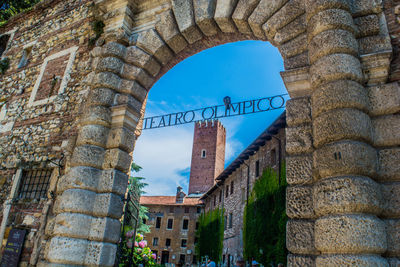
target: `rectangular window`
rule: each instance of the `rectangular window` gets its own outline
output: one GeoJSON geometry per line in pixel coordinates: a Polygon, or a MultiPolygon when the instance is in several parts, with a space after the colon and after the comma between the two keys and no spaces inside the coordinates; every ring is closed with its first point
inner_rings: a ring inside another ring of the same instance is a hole
{"type": "Polygon", "coordinates": [[[233,216],[231,212],[229,215],[229,228],[232,228],[233,222],[233,216]]]}
{"type": "Polygon", "coordinates": [[[224,216],[224,230],[227,230],[227,216],[224,216]]]}
{"type": "Polygon", "coordinates": [[[161,220],[162,218],[161,217],[157,217],[156,220],[156,227],[157,229],[161,228],[161,220]]]}
{"type": "Polygon", "coordinates": [[[184,210],[185,213],[189,213],[190,211],[190,207],[185,207],[184,210]]]}
{"type": "Polygon", "coordinates": [[[168,229],[172,229],[173,227],[173,219],[168,219],[167,228],[168,229]]]}
{"type": "Polygon", "coordinates": [[[153,246],[158,246],[158,240],[160,240],[156,237],[154,237],[153,240],[153,246]]]}
{"type": "Polygon", "coordinates": [[[189,219],[188,221],[188,219],[184,219],[183,222],[182,229],[184,230],[188,230],[189,219]]]}
{"type": "Polygon", "coordinates": [[[187,247],[187,240],[186,239],[182,239],[181,242],[181,247],[183,248],[187,247]]]}
{"type": "Polygon", "coordinates": [[[168,248],[171,244],[171,239],[167,238],[166,240],[166,244],[165,244],[168,248]]]}
{"type": "Polygon", "coordinates": [[[276,164],[276,149],[272,149],[271,152],[270,157],[271,155],[271,166],[277,165],[276,164]]]}
{"type": "Polygon", "coordinates": [[[197,212],[198,214],[201,213],[201,207],[197,207],[197,212]]]}
{"type": "Polygon", "coordinates": [[[259,161],[258,159],[255,163],[255,176],[258,177],[259,177],[260,173],[260,166],[259,161]]]}
{"type": "Polygon", "coordinates": [[[10,35],[6,34],[2,35],[0,35],[0,58],[2,55],[7,49],[8,42],[10,38],[10,35]]]}
{"type": "Polygon", "coordinates": [[[213,202],[214,208],[216,205],[216,196],[214,195],[213,202]]]}
{"type": "Polygon", "coordinates": [[[220,190],[219,195],[219,201],[221,204],[222,200],[222,190],[220,190]]]}
{"type": "Polygon", "coordinates": [[[174,213],[174,207],[172,206],[170,206],[169,211],[169,213],[174,213]]]}
{"type": "Polygon", "coordinates": [[[230,190],[230,191],[231,196],[234,192],[234,181],[231,181],[230,190]]]}
{"type": "Polygon", "coordinates": [[[202,149],[201,154],[201,158],[206,158],[206,150],[204,149],[202,149]]]}
{"type": "Polygon", "coordinates": [[[226,199],[229,195],[229,185],[226,185],[226,190],[225,195],[226,199]]]}
{"type": "Polygon", "coordinates": [[[35,170],[23,171],[20,189],[19,192],[19,199],[36,199],[47,198],[47,192],[49,187],[51,175],[52,173],[52,169],[38,169],[40,170],[35,170]]]}

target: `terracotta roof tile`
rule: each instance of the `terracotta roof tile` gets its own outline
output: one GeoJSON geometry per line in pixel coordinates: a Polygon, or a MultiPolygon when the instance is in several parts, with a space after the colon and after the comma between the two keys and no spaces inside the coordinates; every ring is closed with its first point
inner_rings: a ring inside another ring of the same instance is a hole
{"type": "Polygon", "coordinates": [[[140,200],[140,204],[145,205],[193,205],[193,206],[197,205],[202,204],[199,197],[194,198],[190,197],[185,197],[183,203],[176,203],[176,197],[174,196],[141,196],[140,200]]]}

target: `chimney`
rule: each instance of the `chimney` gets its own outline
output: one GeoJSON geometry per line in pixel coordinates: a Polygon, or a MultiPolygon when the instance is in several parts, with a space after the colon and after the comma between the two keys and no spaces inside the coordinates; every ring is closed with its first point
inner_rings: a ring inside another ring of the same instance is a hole
{"type": "Polygon", "coordinates": [[[180,186],[177,187],[176,199],[176,203],[183,203],[184,199],[184,197],[187,195],[181,190],[184,189],[180,186]]]}

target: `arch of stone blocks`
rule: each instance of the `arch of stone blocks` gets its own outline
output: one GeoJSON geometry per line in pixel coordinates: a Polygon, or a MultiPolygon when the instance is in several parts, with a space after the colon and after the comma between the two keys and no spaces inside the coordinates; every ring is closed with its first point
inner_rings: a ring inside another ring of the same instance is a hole
{"type": "Polygon", "coordinates": [[[50,237],[44,254],[49,266],[61,264],[96,266],[113,266],[123,204],[121,200],[126,188],[127,175],[136,138],[140,135],[140,123],[149,90],[158,78],[176,64],[196,52],[224,43],[242,40],[266,40],[278,47],[284,61],[285,71],[281,74],[291,98],[287,105],[287,212],[289,219],[287,229],[288,266],[388,266],[400,260],[400,249],[400,207],[394,194],[400,192],[398,167],[394,164],[400,155],[399,149],[400,137],[395,125],[399,126],[399,105],[396,99],[386,97],[397,95],[399,90],[396,84],[387,84],[392,49],[381,2],[373,0],[183,0],[159,1],[158,7],[153,3],[151,16],[146,13],[146,1],[123,2],[115,0],[105,0],[101,3],[106,25],[105,36],[91,52],[93,59],[93,72],[84,79],[91,87],[84,113],[80,119],[80,128],[72,156],[67,165],[66,173],[57,184],[56,217],[48,223],[46,232],[50,237]],[[136,15],[147,22],[138,28],[132,20],[136,15]]]}

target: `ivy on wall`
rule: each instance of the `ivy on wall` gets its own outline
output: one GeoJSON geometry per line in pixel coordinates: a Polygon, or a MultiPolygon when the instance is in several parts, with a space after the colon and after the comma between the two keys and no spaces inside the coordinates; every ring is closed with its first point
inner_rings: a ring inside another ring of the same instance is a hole
{"type": "Polygon", "coordinates": [[[196,254],[201,260],[201,257],[207,256],[211,259],[216,262],[220,261],[222,256],[223,243],[224,231],[224,210],[218,208],[211,211],[201,214],[198,221],[199,225],[198,229],[196,232],[197,241],[196,248],[196,254]]]}
{"type": "Polygon", "coordinates": [[[286,246],[286,226],[287,218],[285,205],[286,197],[286,186],[285,167],[283,163],[281,170],[281,179],[278,179],[278,175],[273,169],[269,168],[265,169],[261,177],[255,183],[244,212],[244,229],[243,233],[244,245],[244,255],[246,259],[254,259],[266,266],[270,266],[271,263],[275,264],[282,263],[286,264],[287,251],[286,246]]]}

